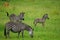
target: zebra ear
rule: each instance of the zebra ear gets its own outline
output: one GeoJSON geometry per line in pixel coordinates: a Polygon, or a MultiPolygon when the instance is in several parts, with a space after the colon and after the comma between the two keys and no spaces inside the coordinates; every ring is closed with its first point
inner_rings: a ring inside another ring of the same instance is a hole
{"type": "Polygon", "coordinates": [[[8,11],[7,13],[6,11],[7,15],[8,17],[9,15],[8,11]]]}

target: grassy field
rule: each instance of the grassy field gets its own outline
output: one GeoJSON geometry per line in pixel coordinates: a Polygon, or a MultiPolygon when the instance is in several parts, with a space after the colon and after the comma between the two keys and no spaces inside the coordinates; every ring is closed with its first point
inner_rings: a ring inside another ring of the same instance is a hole
{"type": "Polygon", "coordinates": [[[0,0],[0,40],[22,40],[22,36],[20,34],[20,38],[17,38],[17,33],[12,33],[11,31],[10,36],[12,38],[5,39],[4,34],[4,29],[5,25],[4,27],[5,23],[7,23],[9,20],[8,16],[7,18],[5,11],[6,13],[6,11],[10,13],[9,14],[15,13],[13,14],[19,15],[21,11],[22,13],[22,11],[25,12],[25,17],[24,15],[25,20],[23,22],[29,25],[33,28],[34,28],[34,37],[32,38],[31,39],[27,31],[24,32],[24,40],[60,40],[60,0],[34,0],[36,1],[32,0],[19,0],[15,1],[17,0],[12,0],[9,2],[9,6],[7,7],[4,6],[4,2],[6,1],[2,1],[0,0]],[[50,19],[48,20],[46,20],[45,27],[43,28],[41,24],[37,24],[36,28],[33,23],[34,19],[36,18],[40,18],[46,13],[48,13],[50,19]]]}

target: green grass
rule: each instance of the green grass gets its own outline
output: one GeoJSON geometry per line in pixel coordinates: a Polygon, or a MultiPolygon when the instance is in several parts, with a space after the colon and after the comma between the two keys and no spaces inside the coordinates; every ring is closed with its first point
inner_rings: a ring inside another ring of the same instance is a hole
{"type": "Polygon", "coordinates": [[[0,1],[0,40],[18,40],[22,40],[22,38],[21,34],[19,39],[17,37],[17,33],[12,33],[11,31],[10,36],[12,38],[5,39],[4,34],[4,28],[5,22],[6,24],[9,20],[9,19],[6,15],[5,11],[8,11],[9,13],[10,14],[15,13],[13,14],[19,15],[20,12],[24,11],[25,13],[25,18],[24,16],[25,20],[23,22],[29,25],[33,28],[34,28],[34,37],[32,38],[31,39],[27,31],[24,32],[24,40],[60,40],[60,0],[34,0],[36,1],[28,0],[20,0],[22,1],[18,0],[17,1],[15,0],[12,1],[12,0],[8,3],[10,4],[9,7],[4,7],[3,5],[4,1],[0,1]],[[35,18],[40,18],[44,15],[43,14],[47,13],[48,13],[50,19],[48,20],[46,20],[45,27],[43,28],[41,24],[37,24],[36,28],[33,23],[33,22],[35,18]]]}

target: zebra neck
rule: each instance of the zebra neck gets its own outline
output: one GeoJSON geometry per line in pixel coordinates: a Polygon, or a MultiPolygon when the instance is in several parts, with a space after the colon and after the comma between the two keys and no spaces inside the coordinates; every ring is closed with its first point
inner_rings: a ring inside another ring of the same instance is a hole
{"type": "Polygon", "coordinates": [[[30,28],[26,27],[26,30],[28,31],[32,30],[30,28]]]}
{"type": "Polygon", "coordinates": [[[47,19],[43,17],[42,19],[45,20],[47,19]]]}

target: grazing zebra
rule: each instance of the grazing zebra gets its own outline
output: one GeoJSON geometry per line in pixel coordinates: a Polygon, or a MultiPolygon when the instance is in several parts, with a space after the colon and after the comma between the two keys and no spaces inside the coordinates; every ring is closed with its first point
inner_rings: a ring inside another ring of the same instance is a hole
{"type": "Polygon", "coordinates": [[[22,33],[22,38],[24,38],[24,34],[23,36],[24,30],[27,30],[32,38],[33,38],[33,28],[30,26],[24,23],[20,22],[14,23],[16,22],[9,22],[5,24],[4,33],[4,35],[6,38],[9,37],[9,32],[11,31],[15,33],[18,33],[18,38],[20,34],[21,31],[22,33]]]}

